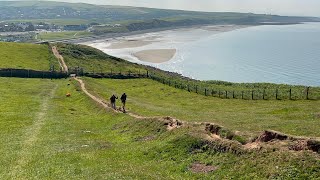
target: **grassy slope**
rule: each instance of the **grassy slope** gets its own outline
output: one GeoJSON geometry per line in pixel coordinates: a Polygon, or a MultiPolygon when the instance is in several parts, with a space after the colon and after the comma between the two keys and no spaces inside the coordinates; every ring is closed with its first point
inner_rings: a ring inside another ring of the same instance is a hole
{"type": "Polygon", "coordinates": [[[92,35],[92,33],[84,31],[68,31],[64,32],[53,32],[45,33],[41,33],[38,35],[38,39],[43,40],[48,40],[65,39],[70,39],[84,37],[92,35]]]}
{"type": "MultiPolygon", "coordinates": [[[[32,1],[0,1],[0,9],[2,9],[4,15],[0,17],[2,20],[25,21],[30,21],[42,19],[46,21],[55,22],[58,24],[66,24],[70,22],[70,19],[75,19],[76,22],[71,22],[72,24],[96,22],[104,24],[109,23],[124,22],[122,21],[132,22],[141,20],[143,21],[147,21],[155,19],[167,20],[171,22],[175,22],[181,25],[181,20],[190,22],[191,21],[202,22],[202,24],[212,23],[225,24],[232,24],[236,23],[245,24],[253,24],[261,22],[300,22],[316,20],[316,18],[300,17],[295,17],[277,16],[260,14],[242,13],[216,12],[199,12],[175,10],[158,9],[135,7],[113,6],[107,6],[77,3],[50,2],[32,1]],[[61,11],[61,7],[64,7],[66,11],[61,11]],[[21,12],[24,12],[24,17],[20,16],[21,12]]],[[[124,31],[125,29],[116,28],[111,31],[124,31]]],[[[107,32],[111,30],[106,29],[107,32]]]]}
{"type": "Polygon", "coordinates": [[[228,152],[222,153],[215,149],[210,149],[194,134],[193,129],[180,129],[169,132],[165,130],[160,122],[148,120],[144,121],[136,120],[122,114],[116,114],[101,109],[80,91],[75,83],[71,83],[71,86],[67,86],[68,80],[30,80],[10,78],[0,78],[0,92],[6,95],[0,97],[2,101],[1,107],[0,140],[1,144],[0,151],[2,155],[0,159],[0,176],[4,179],[200,179],[208,179],[253,178],[257,179],[266,178],[280,178],[284,179],[301,178],[315,179],[319,176],[320,162],[314,159],[314,155],[307,153],[297,153],[282,151],[267,151],[247,153],[240,155],[233,154],[228,152]],[[209,174],[199,174],[191,173],[188,168],[192,162],[201,162],[219,167],[217,171],[209,174]],[[34,128],[39,113],[43,115],[42,122],[37,128],[39,132],[35,134],[29,130],[34,128]],[[48,97],[48,105],[47,111],[42,111],[41,104],[48,97]],[[48,94],[54,87],[58,87],[51,98],[48,94]],[[65,98],[65,92],[71,92],[71,98],[65,98]],[[149,140],[143,141],[144,137],[154,137],[149,140]],[[30,136],[35,138],[30,141],[30,136]]]}
{"type": "Polygon", "coordinates": [[[106,99],[113,93],[120,95],[125,92],[129,95],[128,107],[129,109],[140,114],[150,116],[159,115],[164,116],[169,115],[183,120],[201,122],[212,122],[217,123],[233,130],[255,133],[268,129],[271,129],[295,135],[320,137],[319,125],[320,115],[320,101],[290,101],[286,100],[282,101],[271,100],[267,101],[254,101],[223,99],[203,96],[170,87],[147,79],[127,80],[94,79],[86,78],[86,81],[91,89],[106,99]]]}
{"type": "Polygon", "coordinates": [[[49,50],[47,45],[24,44],[14,43],[6,43],[0,42],[0,68],[13,68],[24,69],[43,70],[48,71],[50,67],[50,65],[54,65],[57,69],[59,66],[58,61],[57,61],[49,50]]]}
{"type": "Polygon", "coordinates": [[[72,68],[76,67],[80,67],[84,69],[84,72],[97,72],[95,73],[105,72],[110,73],[111,71],[119,73],[120,71],[125,72],[131,71],[136,72],[140,70],[145,73],[146,71],[144,67],[125,61],[121,59],[112,59],[112,57],[107,55],[104,53],[96,49],[87,46],[67,44],[58,43],[57,46],[59,51],[64,58],[68,66],[72,68]]]}

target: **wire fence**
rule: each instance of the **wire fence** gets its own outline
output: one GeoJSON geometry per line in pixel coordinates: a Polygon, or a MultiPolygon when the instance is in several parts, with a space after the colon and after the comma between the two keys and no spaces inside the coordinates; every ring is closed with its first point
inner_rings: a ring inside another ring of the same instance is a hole
{"type": "Polygon", "coordinates": [[[233,89],[229,89],[222,87],[213,88],[208,85],[207,86],[196,82],[199,81],[180,81],[174,80],[169,77],[165,77],[161,76],[154,72],[150,71],[120,71],[116,72],[112,70],[106,73],[84,72],[82,68],[71,68],[70,72],[76,74],[80,76],[85,76],[95,78],[127,79],[142,78],[149,78],[153,80],[161,83],[175,88],[184,90],[206,96],[210,96],[217,97],[225,99],[232,99],[255,100],[316,100],[320,100],[320,88],[313,87],[293,86],[283,86],[268,88],[262,88],[260,89],[256,88],[250,89],[241,87],[233,89]]]}
{"type": "Polygon", "coordinates": [[[302,99],[309,100],[320,100],[320,88],[312,87],[293,86],[274,88],[270,88],[256,89],[258,88],[247,90],[249,89],[239,90],[228,90],[221,88],[217,88],[207,87],[203,85],[198,85],[195,83],[178,82],[168,79],[151,75],[150,78],[154,80],[164,84],[170,86],[190,92],[192,92],[206,96],[212,96],[227,99],[232,99],[255,100],[304,100],[302,99]]]}

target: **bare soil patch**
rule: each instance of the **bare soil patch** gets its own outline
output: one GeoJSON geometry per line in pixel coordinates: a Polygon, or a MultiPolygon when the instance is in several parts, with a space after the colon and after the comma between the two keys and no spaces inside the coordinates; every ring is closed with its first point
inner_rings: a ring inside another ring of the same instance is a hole
{"type": "Polygon", "coordinates": [[[287,140],[289,137],[287,135],[274,131],[265,131],[255,140],[258,142],[268,142],[272,140],[287,140]]]}
{"type": "Polygon", "coordinates": [[[289,150],[299,151],[308,150],[308,145],[307,145],[308,143],[307,142],[309,141],[305,140],[299,140],[293,143],[293,144],[289,146],[289,150]]]}
{"type": "Polygon", "coordinates": [[[165,125],[166,125],[168,130],[172,130],[178,128],[180,128],[183,124],[182,122],[178,120],[171,117],[164,117],[163,119],[165,122],[164,126],[165,125]]]}
{"type": "Polygon", "coordinates": [[[209,173],[217,170],[217,167],[212,166],[199,163],[193,163],[189,169],[191,171],[195,173],[209,173]]]}

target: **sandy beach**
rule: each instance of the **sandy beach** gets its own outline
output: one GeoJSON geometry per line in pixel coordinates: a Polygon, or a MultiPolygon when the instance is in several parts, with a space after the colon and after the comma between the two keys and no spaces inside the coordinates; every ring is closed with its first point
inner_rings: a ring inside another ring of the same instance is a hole
{"type": "MultiPolygon", "coordinates": [[[[211,35],[235,30],[245,28],[251,26],[237,25],[214,25],[212,26],[196,26],[188,28],[180,28],[158,32],[139,34],[127,36],[126,35],[116,38],[108,39],[108,46],[104,46],[102,42],[93,43],[89,42],[82,44],[88,44],[99,49],[104,50],[112,55],[115,51],[117,57],[117,54],[126,54],[125,59],[136,58],[141,61],[151,63],[163,63],[171,60],[177,53],[176,46],[172,44],[172,42],[185,43],[192,41],[197,41],[199,37],[193,36],[189,36],[185,38],[178,40],[172,39],[172,37],[167,36],[167,34],[172,34],[176,33],[183,34],[187,32],[197,31],[202,30],[204,34],[211,35]]],[[[173,38],[178,36],[174,35],[173,38]]]]}
{"type": "Polygon", "coordinates": [[[134,53],[133,52],[133,56],[137,57],[139,60],[147,62],[157,63],[161,63],[166,62],[173,58],[176,53],[176,49],[153,49],[149,50],[145,50],[134,53]]]}

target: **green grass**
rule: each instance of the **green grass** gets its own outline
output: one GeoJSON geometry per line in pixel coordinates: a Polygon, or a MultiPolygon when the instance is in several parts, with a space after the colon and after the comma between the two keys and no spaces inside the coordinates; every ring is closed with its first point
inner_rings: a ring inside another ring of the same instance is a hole
{"type": "Polygon", "coordinates": [[[193,93],[167,86],[148,79],[124,80],[97,79],[85,78],[91,91],[96,93],[108,100],[112,93],[116,93],[120,96],[123,92],[127,93],[129,98],[128,103],[129,110],[142,115],[151,116],[172,116],[183,120],[197,122],[211,122],[219,124],[234,131],[239,131],[247,133],[252,133],[256,135],[260,132],[264,130],[270,129],[279,131],[293,135],[304,136],[320,137],[319,125],[320,115],[320,101],[306,101],[308,100],[294,101],[284,100],[254,101],[223,99],[212,97],[207,97],[193,93]]]}
{"type": "Polygon", "coordinates": [[[66,44],[58,43],[57,46],[59,51],[63,56],[68,67],[72,68],[79,67],[83,68],[84,72],[97,73],[110,73],[112,70],[114,74],[119,72],[126,73],[129,71],[136,72],[141,71],[141,73],[146,73],[146,68],[140,65],[131,63],[127,61],[117,58],[112,57],[96,49],[87,46],[81,45],[66,44]]]}
{"type": "Polygon", "coordinates": [[[73,39],[82,37],[86,37],[92,35],[92,33],[84,31],[65,31],[63,32],[52,32],[46,33],[46,32],[38,34],[38,39],[43,40],[49,40],[66,39],[73,39]]]}
{"type": "Polygon", "coordinates": [[[60,66],[59,65],[57,60],[49,49],[47,45],[24,44],[14,43],[8,43],[0,42],[0,68],[10,68],[25,69],[42,70],[47,71],[49,70],[51,65],[54,65],[56,68],[60,66]]]}
{"type": "Polygon", "coordinates": [[[192,128],[182,128],[172,131],[167,131],[161,122],[152,120],[136,120],[124,114],[116,114],[108,110],[102,109],[84,94],[80,91],[77,82],[72,82],[68,87],[69,80],[55,80],[0,78],[1,105],[0,140],[1,144],[0,149],[1,154],[0,161],[0,178],[5,179],[231,179],[248,178],[261,179],[271,178],[292,179],[315,179],[319,177],[320,163],[313,154],[306,152],[297,153],[295,152],[267,150],[237,154],[222,151],[217,147],[222,145],[217,142],[207,143],[197,135],[197,130],[192,128]],[[207,174],[193,173],[188,170],[189,166],[195,162],[199,162],[218,167],[217,171],[207,174]],[[67,98],[65,94],[71,92],[71,97],[67,98]]]}
{"type": "Polygon", "coordinates": [[[18,19],[14,20],[6,20],[5,22],[15,23],[24,22],[40,23],[43,22],[58,25],[77,25],[88,24],[93,21],[82,19],[18,19]]]}

